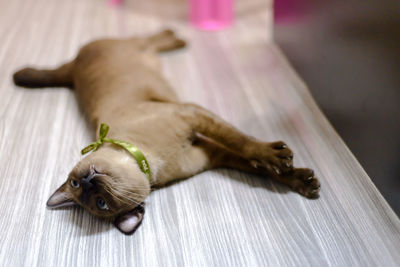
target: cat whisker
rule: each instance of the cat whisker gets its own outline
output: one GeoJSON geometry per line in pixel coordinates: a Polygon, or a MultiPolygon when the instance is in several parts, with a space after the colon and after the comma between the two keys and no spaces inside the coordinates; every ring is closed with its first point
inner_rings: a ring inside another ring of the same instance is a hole
{"type": "Polygon", "coordinates": [[[132,197],[136,197],[140,198],[140,199],[144,197],[144,195],[133,192],[128,191],[124,189],[120,189],[114,190],[111,186],[111,188],[108,186],[104,186],[104,190],[117,199],[126,204],[131,204],[132,202],[138,205],[141,205],[141,203],[132,197]]]}

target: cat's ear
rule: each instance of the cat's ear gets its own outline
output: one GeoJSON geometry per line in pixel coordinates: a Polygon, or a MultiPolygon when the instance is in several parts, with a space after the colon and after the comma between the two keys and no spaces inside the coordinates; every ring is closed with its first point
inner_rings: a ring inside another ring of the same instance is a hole
{"type": "Polygon", "coordinates": [[[47,202],[47,207],[52,208],[57,208],[71,206],[76,205],[76,204],[73,200],[72,195],[67,189],[67,182],[66,182],[56,190],[50,197],[47,202]]]}
{"type": "Polygon", "coordinates": [[[133,210],[127,213],[121,215],[116,218],[114,223],[117,228],[123,233],[127,235],[132,235],[137,229],[140,225],[142,221],[145,211],[143,206],[139,205],[133,210]]]}

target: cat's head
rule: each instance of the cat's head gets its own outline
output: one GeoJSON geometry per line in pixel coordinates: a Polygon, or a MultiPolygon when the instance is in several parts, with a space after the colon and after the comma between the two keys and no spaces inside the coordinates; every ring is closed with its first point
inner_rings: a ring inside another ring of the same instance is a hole
{"type": "Polygon", "coordinates": [[[137,163],[129,154],[122,150],[118,150],[107,147],[102,147],[97,151],[82,159],[73,169],[70,173],[66,182],[54,192],[47,202],[47,207],[54,208],[69,206],[78,204],[96,216],[113,219],[115,224],[120,231],[126,234],[132,234],[140,224],[144,213],[143,202],[150,192],[150,185],[145,174],[141,172],[137,163]]]}

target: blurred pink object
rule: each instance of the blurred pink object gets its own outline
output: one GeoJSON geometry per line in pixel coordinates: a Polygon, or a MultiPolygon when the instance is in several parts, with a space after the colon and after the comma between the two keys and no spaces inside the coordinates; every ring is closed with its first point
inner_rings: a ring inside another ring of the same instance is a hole
{"type": "Polygon", "coordinates": [[[190,13],[189,17],[191,24],[198,28],[205,30],[217,30],[225,28],[231,25],[233,21],[233,0],[189,0],[190,9],[190,13]]]}
{"type": "Polygon", "coordinates": [[[109,0],[108,4],[111,5],[118,5],[122,4],[123,0],[109,0]]]}

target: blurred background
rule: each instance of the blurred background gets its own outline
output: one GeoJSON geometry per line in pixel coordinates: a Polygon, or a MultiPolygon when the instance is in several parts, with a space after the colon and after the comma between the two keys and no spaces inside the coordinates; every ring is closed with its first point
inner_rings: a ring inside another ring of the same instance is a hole
{"type": "Polygon", "coordinates": [[[334,0],[276,0],[274,4],[274,38],[298,73],[308,86],[320,107],[381,192],[398,215],[400,214],[400,0],[370,0],[356,1],[334,0]]]}

